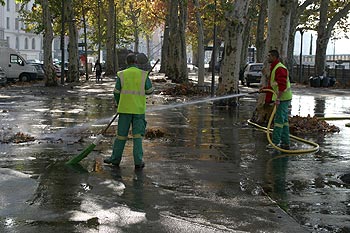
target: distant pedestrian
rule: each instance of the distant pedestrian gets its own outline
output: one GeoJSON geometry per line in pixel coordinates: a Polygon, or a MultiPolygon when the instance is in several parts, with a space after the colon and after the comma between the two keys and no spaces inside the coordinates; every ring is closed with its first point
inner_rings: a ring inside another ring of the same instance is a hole
{"type": "MultiPolygon", "coordinates": [[[[261,89],[271,89],[275,92],[272,96],[269,92],[266,95],[265,103],[274,102],[277,108],[276,113],[274,119],[274,124],[272,140],[273,144],[283,149],[290,150],[290,140],[288,115],[288,109],[291,102],[292,96],[291,86],[289,78],[289,74],[287,69],[282,63],[279,58],[279,52],[276,50],[271,50],[268,54],[268,62],[271,64],[270,69],[270,78],[268,82],[268,86],[261,89]]],[[[272,148],[272,145],[268,145],[268,148],[272,148]]]]}
{"type": "Polygon", "coordinates": [[[148,76],[149,72],[141,70],[137,66],[137,56],[133,53],[129,53],[126,58],[127,68],[118,72],[114,92],[114,97],[117,104],[117,110],[119,117],[117,131],[117,135],[113,145],[112,155],[108,158],[103,162],[117,166],[119,166],[121,161],[123,152],[128,136],[130,126],[132,126],[133,144],[133,154],[135,169],[142,169],[145,165],[143,158],[143,154],[142,139],[145,133],[146,125],[147,123],[145,119],[146,105],[146,95],[152,94],[154,89],[153,89],[152,84],[148,76]]]}
{"type": "Polygon", "coordinates": [[[95,64],[94,69],[95,69],[96,81],[97,82],[101,81],[102,83],[102,75],[101,77],[102,71],[102,66],[98,59],[95,64]]]}

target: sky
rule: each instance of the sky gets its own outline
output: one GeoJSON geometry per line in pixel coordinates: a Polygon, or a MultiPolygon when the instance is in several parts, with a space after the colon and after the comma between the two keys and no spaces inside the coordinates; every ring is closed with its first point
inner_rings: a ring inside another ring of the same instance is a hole
{"type": "MultiPolygon", "coordinates": [[[[330,40],[328,44],[327,51],[327,55],[348,54],[350,55],[350,39],[348,39],[342,38],[344,39],[339,39],[335,41],[335,46],[333,40],[330,40]]],[[[308,55],[310,54],[311,34],[312,36],[312,55],[315,55],[316,47],[316,42],[317,36],[316,32],[305,31],[303,35],[303,52],[302,50],[303,55],[308,55]]],[[[300,49],[301,41],[300,34],[297,30],[295,37],[294,55],[300,55],[300,49]]]]}

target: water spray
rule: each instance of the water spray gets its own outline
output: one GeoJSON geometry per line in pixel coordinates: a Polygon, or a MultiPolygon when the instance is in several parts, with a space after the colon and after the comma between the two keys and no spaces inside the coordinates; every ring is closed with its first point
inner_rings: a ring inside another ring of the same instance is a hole
{"type": "Polygon", "coordinates": [[[196,100],[184,103],[173,104],[165,105],[154,107],[147,109],[147,112],[150,112],[163,110],[190,105],[196,104],[203,103],[220,100],[234,98],[242,97],[253,94],[260,93],[257,91],[253,91],[255,92],[244,93],[238,94],[234,94],[222,96],[213,97],[200,99],[201,100],[196,100]]]}

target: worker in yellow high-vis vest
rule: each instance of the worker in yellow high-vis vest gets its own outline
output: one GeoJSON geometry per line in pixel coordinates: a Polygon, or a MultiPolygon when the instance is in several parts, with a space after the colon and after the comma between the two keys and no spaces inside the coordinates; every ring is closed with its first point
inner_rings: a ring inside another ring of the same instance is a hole
{"type": "Polygon", "coordinates": [[[111,157],[104,160],[104,162],[118,167],[121,161],[123,152],[128,136],[130,126],[132,126],[133,146],[133,154],[135,169],[142,169],[145,165],[143,158],[143,154],[142,139],[145,133],[146,125],[147,123],[145,119],[146,103],[146,95],[152,94],[154,89],[153,89],[152,84],[149,78],[149,72],[141,70],[137,66],[137,56],[133,53],[127,54],[126,61],[128,67],[124,70],[118,72],[114,92],[114,97],[118,106],[117,111],[119,115],[117,131],[117,135],[113,145],[113,151],[111,157]]]}
{"type": "MultiPolygon", "coordinates": [[[[276,106],[276,113],[274,119],[274,124],[272,140],[273,144],[280,147],[280,148],[290,150],[290,144],[289,123],[288,119],[289,113],[288,108],[291,103],[292,95],[291,87],[288,70],[282,63],[279,58],[279,52],[276,50],[271,50],[268,54],[268,61],[271,65],[270,70],[271,70],[270,77],[267,88],[273,89],[274,93],[271,97],[271,92],[267,92],[265,101],[266,103],[273,102],[276,106]]],[[[274,148],[270,145],[267,145],[268,148],[274,148]]],[[[266,87],[262,88],[265,89],[266,87]]]]}

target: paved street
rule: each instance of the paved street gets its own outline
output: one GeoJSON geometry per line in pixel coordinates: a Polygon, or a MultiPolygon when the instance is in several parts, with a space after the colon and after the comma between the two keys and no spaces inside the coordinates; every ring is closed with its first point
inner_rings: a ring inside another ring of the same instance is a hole
{"type": "MultiPolygon", "coordinates": [[[[267,142],[265,133],[255,129],[246,123],[255,107],[255,96],[242,97],[240,107],[230,109],[216,107],[207,102],[178,106],[186,97],[175,99],[160,95],[161,84],[155,84],[158,92],[148,100],[147,125],[149,129],[159,129],[165,132],[164,137],[144,140],[146,168],[142,171],[134,171],[132,156],[132,140],[127,143],[120,170],[102,163],[102,159],[110,155],[116,123],[93,152],[77,166],[68,167],[64,163],[85,149],[106,125],[115,113],[112,97],[113,80],[104,79],[102,85],[91,81],[75,87],[44,88],[40,83],[32,86],[4,88],[0,89],[0,149],[0,198],[0,232],[202,232],[342,232],[349,230],[349,187],[338,179],[340,175],[349,172],[349,147],[342,138],[350,135],[348,128],[343,127],[340,134],[316,138],[311,135],[307,139],[317,140],[321,148],[319,153],[274,159],[272,154],[265,149],[267,142]],[[33,137],[32,141],[21,143],[9,142],[17,132],[33,137]],[[175,103],[176,107],[168,107],[175,103]]],[[[348,91],[339,90],[313,89],[297,87],[292,113],[303,115],[307,112],[314,114],[323,111],[325,115],[350,115],[348,91]],[[323,110],[319,110],[323,100],[323,110]]],[[[347,121],[336,121],[337,125],[342,126],[347,121]]],[[[244,87],[242,91],[252,91],[244,87]]]]}

